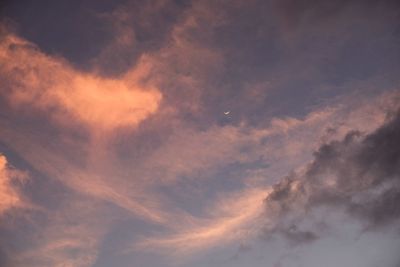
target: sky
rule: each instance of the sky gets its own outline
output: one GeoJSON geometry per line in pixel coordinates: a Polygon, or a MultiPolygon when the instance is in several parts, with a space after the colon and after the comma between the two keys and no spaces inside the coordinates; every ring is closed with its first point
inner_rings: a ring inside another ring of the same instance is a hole
{"type": "Polygon", "coordinates": [[[13,0],[0,3],[0,266],[9,267],[303,267],[400,267],[400,6],[397,0],[263,0],[199,1],[167,0],[58,0],[13,0]]]}

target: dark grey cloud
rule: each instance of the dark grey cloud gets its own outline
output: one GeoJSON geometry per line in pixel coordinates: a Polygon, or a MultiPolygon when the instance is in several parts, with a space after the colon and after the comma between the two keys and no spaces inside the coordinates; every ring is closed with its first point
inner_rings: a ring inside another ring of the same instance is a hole
{"type": "Polygon", "coordinates": [[[274,231],[266,231],[264,237],[267,240],[272,240],[274,237],[279,236],[283,238],[290,243],[289,244],[289,245],[294,246],[311,243],[319,238],[318,234],[310,230],[305,230],[299,229],[297,225],[294,222],[293,224],[287,225],[279,225],[272,230],[274,231]]]}
{"type": "Polygon", "coordinates": [[[307,167],[303,173],[294,173],[289,175],[280,182],[274,186],[273,192],[267,197],[266,204],[268,211],[276,214],[278,223],[271,229],[266,230],[266,236],[278,234],[295,243],[305,243],[317,239],[318,234],[310,230],[316,227],[306,222],[314,211],[320,208],[343,210],[352,217],[358,219],[365,228],[371,230],[390,225],[400,219],[400,110],[389,116],[387,122],[375,131],[367,135],[354,131],[348,133],[341,141],[334,141],[323,145],[314,153],[314,159],[307,167]],[[303,230],[299,230],[297,224],[307,227],[303,230]]]}

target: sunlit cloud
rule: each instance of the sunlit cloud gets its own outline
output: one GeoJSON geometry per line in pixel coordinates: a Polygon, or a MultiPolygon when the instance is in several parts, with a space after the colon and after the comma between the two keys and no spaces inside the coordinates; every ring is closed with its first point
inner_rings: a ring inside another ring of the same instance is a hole
{"type": "Polygon", "coordinates": [[[52,117],[63,124],[69,124],[71,120],[84,125],[94,132],[99,131],[109,131],[119,127],[135,127],[141,122],[156,111],[162,98],[161,94],[157,89],[141,84],[139,74],[144,75],[140,62],[136,69],[120,79],[108,79],[92,74],[79,72],[62,59],[46,55],[41,52],[32,44],[10,33],[1,40],[0,52],[2,64],[0,69],[1,75],[11,86],[2,89],[2,93],[15,108],[30,107],[52,113],[52,117]]]}
{"type": "MultiPolygon", "coordinates": [[[[11,266],[60,267],[125,266],[191,266],[242,265],[283,266],[293,252],[302,260],[308,255],[306,249],[327,236],[318,208],[327,208],[335,216],[337,211],[329,201],[348,204],[351,223],[363,225],[366,219],[376,219],[374,211],[386,211],[375,202],[384,190],[390,189],[383,202],[398,198],[393,179],[378,188],[367,182],[385,169],[379,160],[366,167],[359,165],[359,150],[369,151],[363,140],[369,136],[376,136],[397,110],[400,97],[397,85],[398,70],[397,34],[393,25],[395,17],[384,4],[336,3],[327,6],[321,2],[266,1],[196,2],[154,0],[149,2],[133,1],[99,3],[90,1],[77,5],[65,2],[60,13],[55,5],[7,4],[5,14],[28,9],[16,22],[16,31],[0,26],[0,148],[0,192],[0,218],[16,211],[27,216],[10,225],[0,223],[0,232],[6,235],[0,243],[0,265],[11,266]],[[244,261],[229,253],[241,248],[242,244],[249,244],[244,261]],[[359,181],[353,174],[366,171],[365,181],[359,181]],[[258,256],[253,250],[262,250],[264,245],[269,247],[258,256]],[[361,185],[367,185],[367,192],[358,192],[361,185]],[[14,164],[27,171],[20,172],[14,164]],[[370,199],[373,206],[364,205],[370,199]]],[[[390,149],[385,149],[379,153],[383,159],[390,149]]],[[[387,210],[396,212],[395,206],[388,205],[387,210]]],[[[326,266],[322,264],[302,264],[306,266],[326,266]]]]}
{"type": "Polygon", "coordinates": [[[257,229],[258,223],[260,216],[264,214],[264,198],[269,194],[269,189],[254,189],[243,192],[240,192],[221,199],[212,210],[208,211],[209,215],[202,218],[179,219],[186,224],[176,225],[173,227],[180,230],[178,232],[162,237],[147,238],[138,243],[134,248],[140,249],[160,251],[182,257],[190,255],[192,253],[220,246],[238,240],[245,240],[253,236],[257,229]]]}
{"type": "Polygon", "coordinates": [[[0,216],[5,213],[11,209],[16,208],[25,208],[29,207],[29,203],[26,202],[22,194],[16,185],[25,183],[28,178],[27,174],[11,167],[9,165],[5,156],[0,153],[0,216]]]}

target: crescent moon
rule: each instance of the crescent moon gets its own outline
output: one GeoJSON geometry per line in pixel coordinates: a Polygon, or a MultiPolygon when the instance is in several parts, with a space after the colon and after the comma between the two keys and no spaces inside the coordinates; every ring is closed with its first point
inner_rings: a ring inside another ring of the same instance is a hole
{"type": "Polygon", "coordinates": [[[223,113],[226,115],[230,114],[230,111],[227,111],[223,113]]]}

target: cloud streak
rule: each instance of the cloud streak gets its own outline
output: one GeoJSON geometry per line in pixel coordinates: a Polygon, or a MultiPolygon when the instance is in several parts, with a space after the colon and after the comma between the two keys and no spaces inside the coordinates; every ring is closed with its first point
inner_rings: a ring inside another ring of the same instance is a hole
{"type": "Polygon", "coordinates": [[[0,153],[0,216],[4,215],[4,214],[13,209],[18,208],[28,208],[30,205],[27,203],[19,189],[19,186],[23,185],[28,179],[27,174],[11,167],[9,165],[5,156],[0,153]]]}
{"type": "Polygon", "coordinates": [[[258,230],[256,228],[257,222],[260,218],[263,212],[263,199],[269,190],[259,188],[233,194],[231,196],[222,198],[222,201],[216,203],[215,207],[209,211],[209,215],[197,218],[193,217],[185,218],[180,219],[183,224],[173,226],[180,231],[174,234],[169,234],[165,237],[148,238],[141,241],[135,246],[135,249],[158,250],[162,249],[165,252],[181,257],[186,257],[195,252],[216,247],[239,240],[246,240],[253,236],[258,230]]]}

